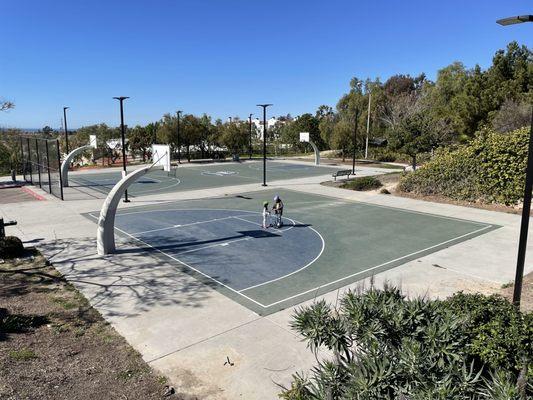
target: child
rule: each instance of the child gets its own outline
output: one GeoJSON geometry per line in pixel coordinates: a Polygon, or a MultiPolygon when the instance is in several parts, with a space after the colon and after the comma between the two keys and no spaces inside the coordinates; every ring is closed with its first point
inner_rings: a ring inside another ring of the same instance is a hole
{"type": "Polygon", "coordinates": [[[278,194],[274,198],[274,204],[272,209],[275,214],[276,218],[275,221],[275,226],[279,229],[282,225],[282,219],[284,204],[278,194]]]}
{"type": "Polygon", "coordinates": [[[268,205],[269,203],[265,201],[263,204],[263,208],[262,212],[263,220],[262,226],[264,229],[268,229],[269,228],[271,224],[270,219],[270,212],[268,209],[268,205]]]}

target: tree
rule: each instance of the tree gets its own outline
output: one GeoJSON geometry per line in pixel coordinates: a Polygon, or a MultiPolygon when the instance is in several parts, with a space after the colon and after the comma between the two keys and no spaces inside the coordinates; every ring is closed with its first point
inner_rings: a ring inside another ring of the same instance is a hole
{"type": "Polygon", "coordinates": [[[342,159],[344,163],[346,155],[346,150],[352,142],[352,136],[353,124],[344,119],[337,122],[334,126],[331,139],[332,147],[336,149],[342,149],[342,159]]]}
{"type": "Polygon", "coordinates": [[[437,121],[432,119],[425,109],[417,109],[405,116],[389,135],[390,143],[390,147],[395,150],[405,154],[411,157],[413,170],[416,170],[417,155],[421,153],[430,151],[439,145],[439,140],[443,139],[441,134],[447,130],[446,124],[441,120],[437,121]]]}
{"type": "Polygon", "coordinates": [[[146,160],[147,152],[150,148],[153,140],[153,137],[149,131],[144,127],[137,125],[129,132],[128,137],[129,143],[129,147],[132,152],[136,154],[141,154],[143,162],[147,161],[146,160]]]}
{"type": "Polygon", "coordinates": [[[14,103],[13,103],[9,101],[4,100],[0,100],[0,111],[6,111],[14,108],[14,103]]]}
{"type": "Polygon", "coordinates": [[[529,125],[531,117],[531,106],[525,102],[520,103],[514,100],[508,99],[502,105],[499,110],[495,112],[492,121],[493,129],[499,132],[509,132],[529,125]]]}
{"type": "Polygon", "coordinates": [[[243,150],[247,148],[249,141],[249,133],[248,124],[244,122],[238,121],[224,124],[221,132],[221,140],[222,144],[228,148],[231,152],[231,153],[236,155],[241,154],[243,150]]]}
{"type": "Polygon", "coordinates": [[[294,146],[301,146],[299,136],[299,132],[309,132],[311,140],[316,144],[319,149],[324,149],[326,145],[321,136],[319,126],[319,119],[309,113],[306,113],[289,123],[285,124],[280,131],[281,139],[284,143],[293,145],[294,146]]]}

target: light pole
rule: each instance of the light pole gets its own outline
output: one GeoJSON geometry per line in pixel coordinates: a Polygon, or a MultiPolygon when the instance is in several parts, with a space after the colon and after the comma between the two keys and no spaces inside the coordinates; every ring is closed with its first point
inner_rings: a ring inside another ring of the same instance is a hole
{"type": "MultiPolygon", "coordinates": [[[[122,97],[112,97],[115,99],[119,101],[120,103],[120,107],[121,129],[121,134],[122,150],[123,172],[123,176],[125,176],[127,172],[126,167],[126,160],[125,137],[125,128],[124,121],[123,106],[123,102],[124,100],[130,98],[128,97],[120,96],[122,97]]],[[[125,192],[124,202],[129,202],[127,190],[125,192]]]]}
{"type": "Polygon", "coordinates": [[[181,148],[180,139],[180,115],[182,112],[183,111],[179,110],[176,112],[177,116],[177,148],[178,164],[181,164],[181,159],[180,146],[181,148]]]}
{"type": "Polygon", "coordinates": [[[370,125],[371,101],[371,92],[369,91],[368,107],[367,114],[367,122],[366,133],[365,152],[365,159],[369,158],[368,157],[369,134],[370,125]]]}
{"type": "Polygon", "coordinates": [[[252,144],[252,113],[250,113],[249,116],[249,158],[251,161],[252,157],[252,153],[253,151],[252,144]]]}
{"type": "Polygon", "coordinates": [[[65,138],[66,152],[68,155],[69,151],[68,134],[67,122],[66,115],[66,110],[70,108],[68,107],[63,107],[64,117],[64,128],[65,138]]]}
{"type": "Polygon", "coordinates": [[[353,148],[352,167],[352,174],[356,175],[355,174],[355,168],[356,152],[356,148],[357,130],[359,114],[359,110],[357,107],[355,110],[354,133],[353,136],[353,148]]]}
{"type": "Polygon", "coordinates": [[[267,186],[266,179],[266,139],[267,135],[266,114],[266,108],[273,105],[274,104],[259,104],[256,106],[264,108],[263,109],[263,182],[262,186],[267,186]]]}
{"type": "MultiPolygon", "coordinates": [[[[524,270],[524,265],[526,252],[528,232],[531,201],[533,186],[533,107],[532,109],[530,135],[528,149],[528,153],[524,197],[519,242],[516,271],[513,295],[513,302],[519,309],[520,305],[524,270]]],[[[504,26],[528,22],[533,22],[533,15],[523,15],[521,16],[511,17],[500,19],[496,21],[500,25],[504,26]]]]}

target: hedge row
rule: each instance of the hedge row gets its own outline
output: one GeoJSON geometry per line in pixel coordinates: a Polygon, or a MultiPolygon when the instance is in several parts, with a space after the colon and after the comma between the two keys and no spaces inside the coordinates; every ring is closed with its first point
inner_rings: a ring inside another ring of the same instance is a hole
{"type": "Polygon", "coordinates": [[[515,131],[503,134],[490,131],[482,131],[468,144],[455,150],[445,149],[438,150],[433,159],[413,173],[407,174],[402,177],[399,184],[399,190],[424,195],[442,195],[453,199],[489,203],[500,203],[508,205],[518,204],[523,199],[523,193],[529,134],[529,128],[524,127],[515,131]]]}

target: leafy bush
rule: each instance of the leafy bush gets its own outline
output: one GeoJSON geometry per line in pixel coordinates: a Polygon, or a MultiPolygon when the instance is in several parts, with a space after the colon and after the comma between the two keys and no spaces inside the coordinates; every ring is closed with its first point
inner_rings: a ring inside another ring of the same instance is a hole
{"type": "Polygon", "coordinates": [[[379,148],[374,150],[374,158],[376,161],[385,162],[393,162],[401,158],[401,157],[398,153],[391,150],[387,148],[379,148]]]}
{"type": "Polygon", "coordinates": [[[403,191],[426,195],[442,195],[459,200],[503,203],[507,205],[517,204],[523,197],[523,192],[529,133],[529,129],[523,128],[505,134],[488,131],[480,132],[470,143],[455,150],[443,149],[437,151],[434,158],[415,172],[404,175],[401,179],[398,188],[403,191]]]}
{"type": "Polygon", "coordinates": [[[376,189],[382,186],[382,184],[377,178],[370,176],[364,177],[359,177],[344,183],[340,186],[343,188],[359,191],[366,191],[376,189]]]}
{"type": "Polygon", "coordinates": [[[285,400],[330,399],[502,399],[524,399],[533,394],[531,369],[532,358],[531,345],[531,314],[523,315],[504,299],[492,296],[458,294],[446,301],[432,301],[421,298],[409,300],[397,289],[390,286],[381,291],[372,287],[366,291],[350,291],[342,298],[338,307],[334,307],[323,301],[298,309],[293,318],[292,327],[301,335],[318,358],[318,349],[325,348],[334,355],[328,359],[319,361],[308,376],[296,373],[290,388],[286,388],[279,396],[285,400]]]}
{"type": "Polygon", "coordinates": [[[0,258],[11,258],[20,256],[24,253],[24,248],[21,240],[14,236],[7,236],[0,239],[0,258]]]}

